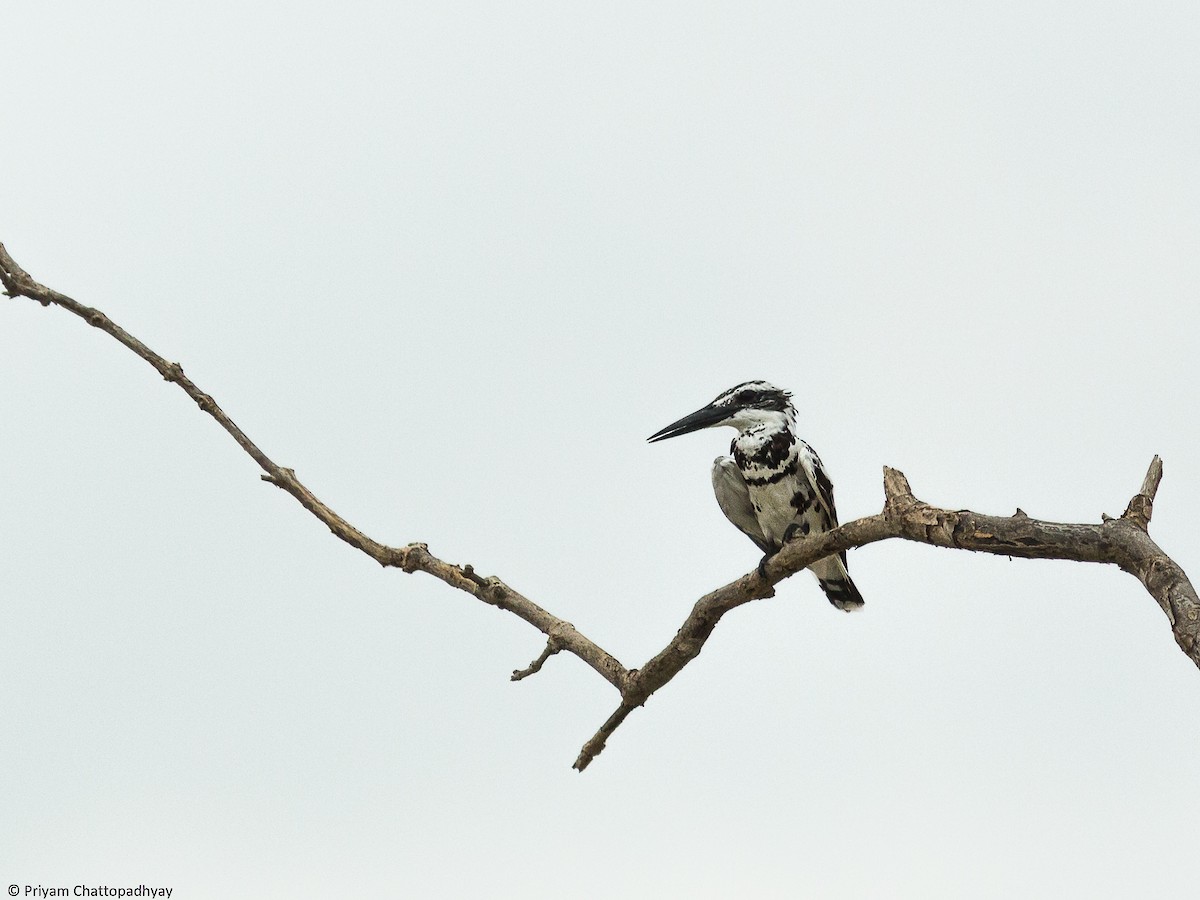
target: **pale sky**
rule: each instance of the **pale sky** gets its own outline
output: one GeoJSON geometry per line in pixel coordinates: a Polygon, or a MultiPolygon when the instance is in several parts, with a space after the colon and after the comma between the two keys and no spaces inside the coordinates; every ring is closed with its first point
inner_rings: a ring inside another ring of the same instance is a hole
{"type": "MultiPolygon", "coordinates": [[[[424,541],[442,558],[499,576],[636,668],[669,641],[698,596],[754,568],[759,552],[720,515],[707,472],[733,433],[715,430],[647,446],[646,436],[740,381],[762,377],[793,391],[803,433],[831,472],[843,521],[880,510],[882,466],[902,468],[920,498],[952,508],[1089,523],[1121,512],[1156,452],[1166,464],[1150,534],[1194,577],[1200,577],[1197,335],[1200,330],[1200,10],[1194,3],[512,3],[26,3],[6,11],[0,240],[35,277],[106,314],[187,371],[265,451],[358,527],[388,544],[424,541]]],[[[428,577],[385,570],[331,536],[176,388],[115,342],[69,314],[22,299],[0,302],[0,886],[170,885],[176,897],[486,897],[1158,898],[1193,892],[1200,674],[1175,646],[1165,616],[1136,580],[1112,567],[985,557],[892,541],[849,554],[866,609],[851,616],[834,611],[806,572],[726,618],[695,662],[625,723],[585,774],[569,766],[619,698],[592,670],[562,653],[526,682],[508,682],[544,645],[534,629],[428,577]]]]}

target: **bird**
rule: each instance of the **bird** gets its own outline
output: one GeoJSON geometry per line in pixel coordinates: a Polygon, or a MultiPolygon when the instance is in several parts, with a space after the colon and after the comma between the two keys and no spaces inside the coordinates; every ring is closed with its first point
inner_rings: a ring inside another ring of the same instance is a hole
{"type": "MultiPolygon", "coordinates": [[[[712,483],[718,504],[727,519],[764,552],[758,571],[765,576],[765,564],[792,536],[823,533],[838,526],[832,484],[815,450],[797,435],[795,410],[790,393],[762,380],[744,382],[725,391],[704,407],[668,425],[646,439],[651,443],[712,427],[731,426],[739,431],[731,443],[729,456],[718,456],[712,465],[712,483]]],[[[854,611],[865,603],[847,570],[845,551],[815,562],[810,567],[830,602],[839,610],[854,611]]]]}

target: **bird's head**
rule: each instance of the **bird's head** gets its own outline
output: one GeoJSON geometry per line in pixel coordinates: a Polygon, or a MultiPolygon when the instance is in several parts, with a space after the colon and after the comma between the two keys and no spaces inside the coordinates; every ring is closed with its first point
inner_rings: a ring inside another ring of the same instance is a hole
{"type": "Polygon", "coordinates": [[[649,443],[716,426],[730,426],[745,431],[757,425],[782,426],[794,417],[789,393],[762,380],[742,383],[721,393],[709,404],[667,426],[648,438],[649,443]]]}

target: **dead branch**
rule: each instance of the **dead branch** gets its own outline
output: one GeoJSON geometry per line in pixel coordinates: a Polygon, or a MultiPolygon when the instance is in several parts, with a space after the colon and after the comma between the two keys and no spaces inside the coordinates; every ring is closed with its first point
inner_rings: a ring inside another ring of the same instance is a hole
{"type": "Polygon", "coordinates": [[[792,540],[765,565],[766,578],[753,571],[699,599],[672,640],[640,669],[630,670],[567,622],[556,617],[495,577],[479,576],[470,565],[456,566],[433,556],[422,542],[391,548],[368,537],[324,504],[288,469],[278,465],[262,452],[213,400],[185,375],[181,366],[158,355],[103,314],[35,281],[15,262],[0,243],[0,278],[9,297],[26,297],[46,306],[57,305],[112,336],[154,367],[164,379],[178,385],[205,413],[211,416],[264,471],[263,479],[286,491],[339,538],[380,563],[410,573],[423,572],[526,621],[548,638],[545,649],[527,668],[513,672],[514,682],[536,673],[552,655],[565,650],[581,659],[620,692],[621,704],[582,749],[573,767],[581,771],[603,750],[608,739],[629,714],[670,681],[698,655],[723,615],[745,603],[773,595],[775,584],[827,556],[881,540],[897,538],[949,548],[1027,558],[1058,559],[1114,564],[1137,577],[1166,614],[1178,646],[1200,667],[1200,599],[1183,571],[1147,534],[1155,496],[1163,473],[1161,459],[1154,457],[1141,487],[1119,519],[1105,517],[1100,524],[1064,524],[1032,519],[1019,509],[1012,517],[1001,517],[937,508],[915,498],[903,472],[884,468],[884,508],[880,514],[855,520],[829,532],[792,540]]]}

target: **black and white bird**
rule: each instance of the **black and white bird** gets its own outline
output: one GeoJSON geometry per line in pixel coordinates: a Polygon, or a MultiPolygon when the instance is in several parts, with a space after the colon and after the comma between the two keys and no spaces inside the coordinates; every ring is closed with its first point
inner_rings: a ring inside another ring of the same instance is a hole
{"type": "MultiPolygon", "coordinates": [[[[815,451],[796,434],[796,413],[788,393],[764,381],[749,381],[725,391],[706,406],[655,433],[648,440],[653,442],[712,427],[729,425],[739,430],[730,447],[731,456],[720,456],[713,463],[712,480],[717,502],[728,519],[764,552],[764,564],[790,537],[828,531],[838,525],[832,485],[815,451]]],[[[864,600],[847,572],[845,552],[816,562],[810,567],[831,604],[849,612],[862,607],[864,600]]]]}

